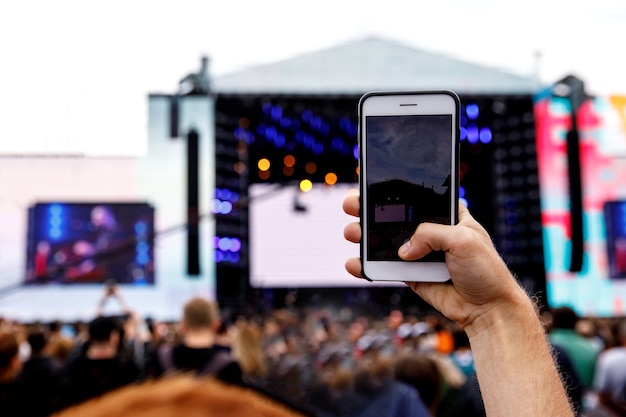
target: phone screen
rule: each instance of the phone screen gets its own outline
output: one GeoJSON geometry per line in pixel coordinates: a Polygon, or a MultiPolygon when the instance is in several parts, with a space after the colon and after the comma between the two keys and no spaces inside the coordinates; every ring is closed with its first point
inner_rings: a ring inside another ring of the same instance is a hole
{"type": "MultiPolygon", "coordinates": [[[[366,157],[365,162],[367,195],[367,260],[372,261],[401,261],[397,254],[400,246],[411,237],[421,222],[452,224],[451,201],[452,186],[450,175],[452,165],[453,145],[453,117],[450,113],[429,115],[401,115],[365,116],[366,145],[366,157]]],[[[427,262],[443,262],[444,252],[432,252],[418,261],[427,262]]]]}

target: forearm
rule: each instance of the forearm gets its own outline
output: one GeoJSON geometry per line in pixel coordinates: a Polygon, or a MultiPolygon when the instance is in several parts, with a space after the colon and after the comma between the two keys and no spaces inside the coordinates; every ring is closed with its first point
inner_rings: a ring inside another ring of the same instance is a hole
{"type": "Polygon", "coordinates": [[[506,308],[494,307],[466,328],[471,343],[479,383],[483,397],[487,416],[491,417],[526,416],[530,417],[545,416],[558,417],[573,416],[571,407],[555,365],[551,350],[543,328],[531,301],[520,289],[520,293],[513,296],[511,302],[506,308]]]}

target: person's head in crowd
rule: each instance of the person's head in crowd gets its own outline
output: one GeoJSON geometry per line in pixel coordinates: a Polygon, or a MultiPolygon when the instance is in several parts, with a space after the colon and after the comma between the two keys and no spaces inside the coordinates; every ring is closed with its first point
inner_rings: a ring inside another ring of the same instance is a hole
{"type": "Polygon", "coordinates": [[[47,354],[59,362],[65,362],[71,353],[74,347],[74,343],[70,340],[66,338],[53,337],[52,336],[48,342],[46,350],[47,354]]]}
{"type": "Polygon", "coordinates": [[[116,356],[118,354],[122,339],[121,325],[117,319],[113,317],[100,316],[96,318],[89,323],[89,347],[87,352],[87,356],[94,359],[109,358],[116,356]]]}
{"type": "Polygon", "coordinates": [[[220,319],[219,308],[215,302],[201,297],[193,297],[184,305],[181,326],[181,331],[183,335],[183,343],[189,347],[207,347],[214,344],[216,331],[220,324],[220,319]]]}
{"type": "Polygon", "coordinates": [[[592,320],[588,319],[579,319],[575,326],[575,330],[581,335],[588,338],[592,338],[596,337],[597,333],[597,329],[595,324],[592,320]]]}
{"type": "Polygon", "coordinates": [[[433,415],[437,415],[436,411],[442,394],[444,384],[444,380],[437,363],[429,356],[417,353],[402,356],[397,360],[394,367],[394,375],[396,379],[405,383],[417,389],[422,399],[433,415]]]}
{"type": "Polygon", "coordinates": [[[617,346],[623,347],[626,346],[626,319],[621,319],[615,323],[613,329],[615,344],[617,346]]]}
{"type": "Polygon", "coordinates": [[[552,329],[575,330],[577,322],[579,321],[579,316],[571,307],[567,306],[555,308],[552,311],[552,323],[551,325],[552,329]]]}
{"type": "Polygon", "coordinates": [[[61,321],[57,320],[53,320],[48,324],[48,328],[51,333],[54,334],[59,334],[61,330],[62,325],[61,321]]]}
{"type": "Polygon", "coordinates": [[[37,327],[29,331],[27,338],[28,343],[31,349],[31,357],[39,356],[43,355],[47,344],[47,335],[44,330],[39,327],[37,327]]]}
{"type": "Polygon", "coordinates": [[[19,344],[15,335],[11,332],[2,330],[4,331],[0,331],[0,383],[10,382],[14,380],[21,370],[22,363],[19,357],[19,344]]]}
{"type": "Polygon", "coordinates": [[[256,324],[251,323],[242,326],[237,331],[233,345],[233,355],[242,368],[244,375],[255,378],[261,378],[267,376],[267,366],[263,349],[262,332],[256,324]]]}
{"type": "Polygon", "coordinates": [[[387,317],[387,324],[388,328],[394,331],[398,329],[398,328],[404,321],[404,314],[399,310],[395,309],[391,311],[387,317]]]}

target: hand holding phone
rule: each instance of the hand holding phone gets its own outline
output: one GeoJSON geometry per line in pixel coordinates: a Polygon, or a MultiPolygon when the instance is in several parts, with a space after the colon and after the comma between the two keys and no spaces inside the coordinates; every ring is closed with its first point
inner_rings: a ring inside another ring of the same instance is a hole
{"type": "Polygon", "coordinates": [[[427,222],[451,225],[457,224],[458,212],[458,188],[459,116],[460,100],[455,93],[448,91],[430,91],[426,92],[375,92],[364,94],[359,103],[359,119],[361,222],[363,236],[361,240],[362,275],[371,281],[446,281],[450,278],[442,252],[432,252],[417,261],[403,261],[398,255],[398,250],[413,234],[420,223],[427,222]]]}

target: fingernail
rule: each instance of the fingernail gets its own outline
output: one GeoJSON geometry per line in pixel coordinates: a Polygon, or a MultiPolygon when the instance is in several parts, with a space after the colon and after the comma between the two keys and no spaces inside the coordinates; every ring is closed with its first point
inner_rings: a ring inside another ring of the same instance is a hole
{"type": "Polygon", "coordinates": [[[408,241],[403,244],[399,249],[399,253],[401,254],[405,254],[409,249],[411,245],[411,243],[409,239],[408,241]]]}

